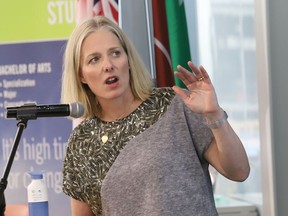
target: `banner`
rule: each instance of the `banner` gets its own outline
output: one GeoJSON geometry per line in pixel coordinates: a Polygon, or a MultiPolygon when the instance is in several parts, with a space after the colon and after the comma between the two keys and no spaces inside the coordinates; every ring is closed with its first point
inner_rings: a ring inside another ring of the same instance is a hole
{"type": "Polygon", "coordinates": [[[0,6],[0,27],[1,31],[0,38],[0,43],[6,42],[33,41],[39,40],[66,39],[74,28],[75,24],[76,11],[75,6],[75,0],[26,0],[24,1],[16,1],[1,1],[0,6]]]}
{"type": "MultiPolygon", "coordinates": [[[[1,179],[7,163],[17,130],[17,119],[7,119],[5,111],[7,107],[21,106],[30,103],[35,103],[39,105],[60,103],[63,52],[68,37],[76,25],[75,0],[28,0],[24,1],[5,1],[0,3],[0,26],[1,30],[0,39],[0,162],[1,179]]],[[[24,130],[8,178],[8,184],[5,191],[6,205],[13,204],[27,204],[27,186],[31,180],[28,171],[43,170],[45,182],[48,188],[49,210],[51,215],[70,215],[70,204],[69,197],[62,192],[62,163],[65,152],[67,141],[72,129],[72,122],[64,117],[54,117],[52,118],[39,118],[35,120],[29,120],[27,126],[24,130]]]]}

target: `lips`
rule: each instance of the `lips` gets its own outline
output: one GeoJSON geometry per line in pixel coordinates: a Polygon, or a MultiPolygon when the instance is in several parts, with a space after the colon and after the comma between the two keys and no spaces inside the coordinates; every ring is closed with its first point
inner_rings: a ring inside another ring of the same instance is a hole
{"type": "Polygon", "coordinates": [[[111,84],[115,83],[120,79],[118,77],[114,76],[112,77],[110,77],[106,79],[105,83],[107,84],[111,84]]]}

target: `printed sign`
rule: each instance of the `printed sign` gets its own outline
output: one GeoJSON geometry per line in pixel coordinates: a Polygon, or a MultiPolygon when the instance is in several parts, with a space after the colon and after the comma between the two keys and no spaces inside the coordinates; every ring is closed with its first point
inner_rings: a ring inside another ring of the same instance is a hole
{"type": "MultiPolygon", "coordinates": [[[[27,0],[25,1],[4,1],[0,3],[0,27],[1,31],[0,38],[0,170],[1,178],[7,163],[17,130],[17,120],[12,118],[6,119],[6,108],[20,106],[31,103],[36,103],[37,105],[60,104],[62,63],[66,41],[75,26],[76,19],[75,6],[76,0],[27,0]]],[[[28,171],[44,170],[44,179],[48,188],[49,209],[50,215],[70,215],[69,197],[62,193],[62,163],[68,138],[72,129],[72,121],[64,117],[45,117],[27,121],[27,126],[24,130],[8,178],[8,184],[5,191],[6,205],[13,204],[27,204],[27,187],[31,180],[28,171]]]]}

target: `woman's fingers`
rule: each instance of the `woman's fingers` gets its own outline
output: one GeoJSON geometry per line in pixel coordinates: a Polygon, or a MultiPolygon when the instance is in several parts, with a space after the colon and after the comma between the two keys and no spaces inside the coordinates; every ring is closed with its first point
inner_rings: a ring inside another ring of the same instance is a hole
{"type": "Polygon", "coordinates": [[[185,101],[185,100],[189,99],[189,95],[181,88],[177,86],[174,86],[172,87],[176,94],[180,96],[181,99],[185,101]]]}
{"type": "Polygon", "coordinates": [[[193,61],[188,61],[188,63],[187,63],[191,70],[192,71],[187,70],[187,69],[180,65],[177,66],[178,71],[174,72],[175,76],[176,76],[183,81],[183,82],[186,86],[196,81],[202,81],[207,78],[208,79],[209,77],[206,71],[203,66],[198,67],[191,62],[193,61]]]}
{"type": "Polygon", "coordinates": [[[204,78],[209,80],[210,82],[210,78],[209,75],[204,67],[202,65],[198,68],[200,69],[202,74],[204,78]]]}
{"type": "Polygon", "coordinates": [[[209,76],[207,72],[203,66],[197,67],[192,61],[188,61],[188,63],[187,63],[191,70],[192,71],[187,70],[187,69],[180,65],[177,66],[178,71],[175,71],[174,74],[176,76],[180,79],[182,80],[182,82],[189,88],[193,83],[193,87],[196,82],[202,81],[206,83],[211,84],[211,81],[209,76]]]}
{"type": "Polygon", "coordinates": [[[178,71],[174,72],[175,76],[176,76],[183,81],[184,84],[187,85],[193,82],[197,81],[197,80],[194,74],[189,71],[185,68],[180,65],[177,66],[178,71]]]}

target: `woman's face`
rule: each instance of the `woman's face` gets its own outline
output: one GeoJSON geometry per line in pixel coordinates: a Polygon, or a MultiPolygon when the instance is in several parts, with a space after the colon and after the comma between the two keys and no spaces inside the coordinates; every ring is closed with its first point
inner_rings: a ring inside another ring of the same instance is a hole
{"type": "Polygon", "coordinates": [[[81,52],[81,79],[82,83],[87,84],[92,91],[96,96],[99,102],[107,100],[115,99],[126,95],[126,93],[131,93],[131,89],[129,83],[129,68],[128,57],[115,34],[107,30],[102,29],[95,32],[89,35],[84,41],[82,45],[81,52]]]}

